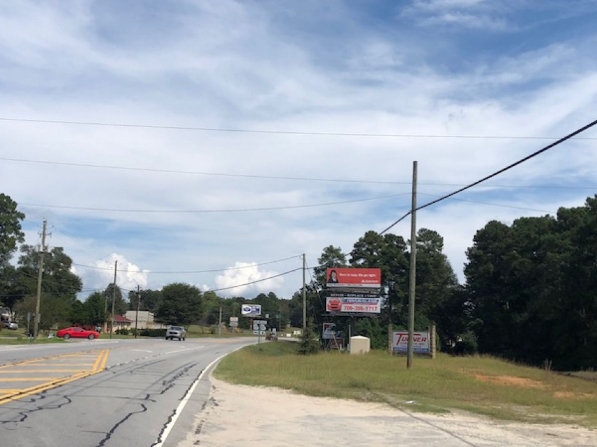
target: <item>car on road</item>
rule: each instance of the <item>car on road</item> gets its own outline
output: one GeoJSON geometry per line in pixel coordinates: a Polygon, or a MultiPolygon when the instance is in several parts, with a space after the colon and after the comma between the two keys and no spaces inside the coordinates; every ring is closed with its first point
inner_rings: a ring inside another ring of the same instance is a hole
{"type": "Polygon", "coordinates": [[[92,340],[99,337],[99,332],[92,330],[88,330],[78,327],[70,327],[68,328],[61,329],[56,332],[56,336],[66,339],[75,338],[86,338],[92,340]]]}
{"type": "Polygon", "coordinates": [[[175,339],[175,338],[179,340],[180,341],[184,341],[186,338],[187,332],[185,328],[181,326],[168,326],[166,332],[166,337],[165,335],[166,340],[175,339]]]}

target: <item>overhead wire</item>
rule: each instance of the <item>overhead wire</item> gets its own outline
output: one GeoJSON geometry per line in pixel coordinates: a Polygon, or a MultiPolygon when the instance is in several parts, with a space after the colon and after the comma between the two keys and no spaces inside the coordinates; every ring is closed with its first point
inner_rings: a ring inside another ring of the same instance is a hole
{"type": "Polygon", "coordinates": [[[303,269],[300,267],[285,272],[256,280],[241,284],[209,290],[211,292],[216,292],[220,291],[233,289],[250,285],[262,282],[289,274],[303,269]]]}
{"type": "MultiPolygon", "coordinates": [[[[142,129],[174,130],[212,132],[287,135],[320,136],[338,136],[388,138],[419,138],[442,139],[450,138],[455,139],[497,139],[546,140],[550,140],[554,137],[544,136],[518,136],[496,135],[459,135],[437,134],[406,134],[396,133],[392,134],[380,133],[338,132],[326,131],[305,131],[283,130],[230,128],[187,126],[159,125],[120,123],[115,123],[91,121],[57,120],[0,117],[0,121],[11,122],[31,123],[105,127],[137,128],[142,129]]],[[[593,140],[597,138],[585,137],[586,140],[593,140]]]]}
{"type": "MultiPolygon", "coordinates": [[[[296,255],[276,260],[259,263],[254,263],[244,266],[239,266],[217,269],[186,271],[154,271],[148,270],[140,271],[137,273],[160,274],[184,274],[209,273],[237,270],[247,268],[272,264],[282,262],[296,258],[296,255]]],[[[93,269],[113,272],[115,268],[107,267],[92,266],[83,264],[73,263],[73,265],[93,269]]],[[[129,272],[129,269],[118,269],[117,267],[116,272],[129,272]]]]}
{"type": "MultiPolygon", "coordinates": [[[[559,139],[556,141],[505,167],[497,171],[451,193],[445,195],[437,199],[416,208],[414,211],[418,211],[424,209],[449,198],[473,187],[482,183],[507,171],[543,153],[574,137],[579,134],[589,129],[597,124],[597,120],[595,120],[590,123],[559,139]]],[[[414,210],[410,210],[404,215],[378,234],[382,235],[388,231],[411,214],[414,210]]]]}
{"type": "Polygon", "coordinates": [[[131,209],[120,209],[89,207],[82,207],[55,205],[46,205],[21,203],[21,206],[30,207],[57,209],[65,209],[87,211],[110,212],[137,213],[150,213],[173,214],[179,213],[190,214],[232,213],[243,212],[272,211],[321,207],[365,202],[369,201],[382,200],[408,195],[410,193],[403,193],[384,196],[356,199],[343,201],[319,203],[317,204],[297,205],[273,207],[247,208],[237,209],[217,209],[195,210],[165,210],[131,209]]]}
{"type": "MultiPolygon", "coordinates": [[[[0,157],[0,160],[5,161],[22,163],[43,164],[62,166],[93,168],[157,173],[223,177],[238,178],[244,178],[270,180],[283,180],[313,182],[342,183],[369,184],[398,185],[410,185],[410,182],[375,180],[341,179],[334,179],[311,177],[300,177],[278,176],[259,175],[249,174],[237,174],[210,172],[175,170],[108,165],[103,165],[80,163],[51,161],[47,160],[35,160],[4,157],[0,157]]],[[[597,186],[525,185],[489,185],[486,187],[495,188],[521,188],[544,189],[557,189],[590,190],[597,189],[597,186]]],[[[463,186],[463,184],[451,183],[421,182],[420,185],[431,186],[463,186]]]]}

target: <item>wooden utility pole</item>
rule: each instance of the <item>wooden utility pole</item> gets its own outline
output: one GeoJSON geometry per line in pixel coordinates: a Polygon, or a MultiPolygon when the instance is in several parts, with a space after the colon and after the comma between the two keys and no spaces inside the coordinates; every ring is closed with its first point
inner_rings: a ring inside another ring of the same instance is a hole
{"type": "Polygon", "coordinates": [[[417,187],[417,161],[413,161],[413,168],[412,195],[411,215],[410,262],[409,297],[408,328],[407,362],[407,369],[412,368],[413,354],[413,335],[414,331],[416,276],[416,229],[417,187]]]}
{"type": "Polygon", "coordinates": [[[117,267],[117,260],[115,261],[114,274],[113,288],[112,301],[111,319],[110,332],[110,338],[112,338],[114,324],[115,320],[114,316],[115,308],[116,289],[117,267]]]}
{"type": "Polygon", "coordinates": [[[36,308],[34,322],[34,338],[38,338],[40,318],[41,296],[42,281],[43,275],[44,256],[46,248],[45,246],[46,230],[47,223],[44,219],[42,229],[42,236],[41,245],[39,253],[39,259],[37,291],[36,308]]]}
{"type": "Polygon", "coordinates": [[[138,318],[140,303],[140,287],[138,284],[137,291],[137,297],[135,323],[135,332],[134,336],[136,340],[137,337],[138,329],[138,318]]]}
{"type": "Polygon", "coordinates": [[[305,335],[306,331],[307,322],[306,319],[307,312],[306,311],[306,258],[304,253],[302,256],[303,260],[302,275],[302,280],[303,284],[302,289],[303,311],[303,336],[305,335]]]}
{"type": "Polygon", "coordinates": [[[220,305],[219,312],[219,317],[218,332],[218,336],[221,336],[222,318],[222,308],[220,305]]]}

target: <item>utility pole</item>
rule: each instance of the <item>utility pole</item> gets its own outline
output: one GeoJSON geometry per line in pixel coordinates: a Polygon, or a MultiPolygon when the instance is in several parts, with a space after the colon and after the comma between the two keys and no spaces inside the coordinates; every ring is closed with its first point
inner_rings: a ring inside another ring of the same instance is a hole
{"type": "Polygon", "coordinates": [[[219,317],[218,332],[218,336],[221,336],[222,318],[222,308],[220,305],[219,312],[219,317]]]}
{"type": "Polygon", "coordinates": [[[138,284],[137,291],[137,303],[136,307],[135,326],[135,332],[134,336],[136,340],[137,337],[138,329],[138,318],[140,303],[140,287],[138,284]]]}
{"type": "Polygon", "coordinates": [[[41,294],[41,290],[43,274],[44,255],[46,249],[45,245],[46,231],[47,222],[44,219],[42,229],[42,236],[41,245],[39,253],[39,265],[37,289],[36,309],[35,313],[34,326],[34,338],[38,337],[39,330],[40,316],[41,294]]]}
{"type": "Polygon", "coordinates": [[[114,322],[115,321],[114,316],[115,306],[116,288],[117,266],[117,260],[115,260],[114,275],[113,287],[112,302],[111,320],[110,333],[110,338],[112,338],[114,322]]]}
{"type": "Polygon", "coordinates": [[[417,181],[417,161],[413,161],[412,201],[411,210],[411,216],[410,265],[409,296],[408,331],[407,360],[407,369],[412,368],[413,354],[413,338],[414,328],[415,306],[416,266],[416,235],[417,181]]]}
{"type": "Polygon", "coordinates": [[[304,253],[302,256],[303,259],[302,276],[303,287],[302,288],[303,311],[303,336],[305,335],[306,331],[307,322],[306,321],[306,258],[304,253]]]}

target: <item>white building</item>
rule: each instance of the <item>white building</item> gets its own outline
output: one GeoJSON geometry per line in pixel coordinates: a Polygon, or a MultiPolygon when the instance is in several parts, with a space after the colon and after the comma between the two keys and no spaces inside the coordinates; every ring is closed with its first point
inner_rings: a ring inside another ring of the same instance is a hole
{"type": "Polygon", "coordinates": [[[136,316],[137,312],[134,310],[130,310],[126,312],[125,317],[131,321],[131,328],[134,329],[135,327],[135,321],[137,317],[137,329],[162,329],[167,327],[161,324],[154,321],[154,314],[148,311],[138,311],[138,317],[136,316]]]}

